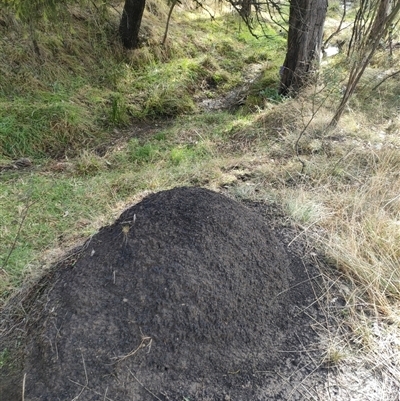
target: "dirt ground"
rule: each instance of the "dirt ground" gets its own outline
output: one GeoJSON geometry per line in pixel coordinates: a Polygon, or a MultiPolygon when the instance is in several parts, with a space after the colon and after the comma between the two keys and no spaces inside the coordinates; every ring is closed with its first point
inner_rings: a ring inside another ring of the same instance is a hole
{"type": "Polygon", "coordinates": [[[323,399],[328,371],[321,362],[323,357],[316,328],[327,324],[320,306],[319,271],[309,259],[301,257],[306,248],[289,246],[293,233],[278,225],[264,204],[241,204],[223,195],[202,188],[177,188],[151,195],[124,212],[113,225],[102,229],[81,247],[58,263],[19,303],[20,316],[10,318],[7,331],[0,340],[0,347],[13,349],[13,359],[0,366],[0,398],[7,401],[104,400],[121,401],[180,400],[184,401],[299,400],[323,399]]]}

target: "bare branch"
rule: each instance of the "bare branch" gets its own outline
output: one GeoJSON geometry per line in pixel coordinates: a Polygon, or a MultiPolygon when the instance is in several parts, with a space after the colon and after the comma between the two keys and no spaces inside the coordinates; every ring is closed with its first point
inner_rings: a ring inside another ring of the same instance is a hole
{"type": "MultiPolygon", "coordinates": [[[[388,75],[384,78],[375,86],[371,89],[371,93],[373,92],[381,85],[387,80],[394,77],[399,74],[400,74],[400,70],[397,71],[393,73],[388,75]]],[[[371,95],[367,98],[368,99],[371,95]]]]}
{"type": "Polygon", "coordinates": [[[341,19],[337,28],[325,41],[323,45],[323,48],[326,48],[331,39],[347,27],[343,28],[342,27],[343,23],[347,13],[347,0],[343,0],[343,12],[341,18],[341,19]]]}
{"type": "Polygon", "coordinates": [[[170,20],[173,10],[176,4],[180,3],[180,0],[173,0],[171,4],[167,19],[166,26],[162,42],[163,47],[165,44],[168,32],[170,20]]]}

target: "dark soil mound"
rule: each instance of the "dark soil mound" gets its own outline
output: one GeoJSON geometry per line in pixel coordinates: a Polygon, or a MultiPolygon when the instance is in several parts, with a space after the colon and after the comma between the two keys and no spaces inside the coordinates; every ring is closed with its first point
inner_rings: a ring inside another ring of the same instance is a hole
{"type": "MultiPolygon", "coordinates": [[[[142,401],[147,400],[235,400],[304,399],[295,390],[285,391],[289,384],[270,373],[282,365],[295,373],[302,362],[298,350],[313,339],[307,317],[299,311],[313,301],[314,294],[303,265],[292,261],[265,221],[247,208],[219,194],[200,188],[179,188],[152,195],[123,213],[113,226],[103,228],[77,253],[59,264],[46,280],[46,284],[34,301],[26,335],[27,340],[23,365],[25,401],[84,400],[142,401]]],[[[21,400],[21,389],[15,393],[15,389],[3,388],[8,401],[21,400]]]]}

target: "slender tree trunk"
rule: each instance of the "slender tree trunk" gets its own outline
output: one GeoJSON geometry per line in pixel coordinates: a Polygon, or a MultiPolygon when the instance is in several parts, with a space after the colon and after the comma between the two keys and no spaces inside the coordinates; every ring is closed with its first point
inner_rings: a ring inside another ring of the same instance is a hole
{"type": "Polygon", "coordinates": [[[178,1],[176,0],[172,0],[172,4],[171,4],[167,19],[166,26],[162,42],[162,45],[166,45],[165,44],[167,37],[169,26],[169,25],[173,10],[178,1]]]}
{"type": "Polygon", "coordinates": [[[379,6],[377,12],[370,34],[370,40],[373,41],[376,36],[379,35],[381,28],[382,30],[382,25],[384,25],[387,18],[390,13],[391,10],[392,0],[380,0],[379,6]]]}
{"type": "Polygon", "coordinates": [[[141,24],[143,14],[145,6],[145,0],[125,0],[125,3],[119,28],[120,37],[125,48],[130,49],[136,49],[139,45],[139,32],[141,24]]]}
{"type": "Polygon", "coordinates": [[[281,77],[280,94],[285,95],[292,93],[297,93],[309,80],[311,74],[318,64],[321,51],[323,31],[323,27],[327,10],[327,0],[291,0],[290,7],[288,42],[287,52],[284,64],[281,70],[281,77]]]}
{"type": "MultiPolygon", "coordinates": [[[[354,59],[351,66],[348,81],[345,92],[337,109],[334,116],[330,122],[329,127],[335,127],[338,123],[345,110],[347,103],[354,92],[365,70],[369,64],[377,49],[380,41],[387,33],[400,12],[400,1],[398,0],[389,9],[389,14],[385,6],[385,13],[381,15],[382,4],[386,0],[381,0],[378,11],[375,18],[379,18],[379,24],[374,20],[372,23],[369,33],[366,34],[367,40],[354,44],[355,47],[352,52],[352,55],[354,59]],[[371,34],[374,29],[374,35],[371,34]]],[[[352,36],[357,36],[354,32],[352,36]]]]}
{"type": "Polygon", "coordinates": [[[251,0],[241,0],[241,14],[243,18],[249,18],[251,14],[251,0]]]}

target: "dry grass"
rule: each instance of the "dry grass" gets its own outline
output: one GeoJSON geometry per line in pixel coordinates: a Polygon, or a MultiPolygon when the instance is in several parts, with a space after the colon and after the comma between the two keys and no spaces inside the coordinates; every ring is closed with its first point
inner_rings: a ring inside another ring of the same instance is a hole
{"type": "Polygon", "coordinates": [[[249,171],[251,177],[243,184],[238,179],[231,193],[238,198],[272,201],[281,204],[300,230],[297,240],[304,240],[321,251],[332,267],[331,271],[323,270],[326,284],[325,310],[330,324],[329,330],[321,329],[321,346],[325,353],[322,363],[331,366],[332,372],[327,386],[331,400],[397,400],[400,382],[400,179],[399,98],[393,101],[397,88],[395,82],[387,82],[379,97],[370,98],[367,105],[363,100],[371,95],[365,91],[356,95],[336,130],[326,130],[333,112],[326,104],[315,113],[317,103],[314,89],[301,99],[291,100],[285,104],[273,107],[256,118],[251,131],[246,137],[250,138],[241,160],[236,160],[236,165],[249,171]],[[344,306],[339,307],[340,299],[344,299],[344,306]]]}
{"type": "MultiPolygon", "coordinates": [[[[286,162],[280,164],[280,172],[264,169],[269,176],[268,181],[275,176],[275,197],[303,230],[302,237],[314,244],[324,253],[334,269],[326,280],[338,289],[329,291],[333,294],[337,291],[346,303],[340,314],[332,312],[337,324],[322,335],[326,353],[325,362],[334,368],[328,385],[331,400],[397,400],[400,383],[400,321],[399,317],[400,297],[400,146],[397,111],[398,103],[390,105],[373,98],[376,105],[374,115],[367,113],[356,104],[361,100],[356,98],[337,130],[324,132],[324,125],[331,115],[329,110],[322,109],[313,118],[312,103],[309,98],[302,106],[298,119],[289,130],[283,127],[275,155],[286,156],[286,162]],[[301,138],[297,154],[293,145],[305,124],[299,120],[302,114],[314,119],[301,138]],[[306,164],[302,172],[300,159],[306,164]]],[[[328,315],[332,305],[328,304],[326,308],[328,315]]]]}
{"type": "Polygon", "coordinates": [[[297,123],[291,131],[282,130],[281,140],[274,155],[281,156],[287,155],[286,163],[282,166],[280,186],[278,195],[290,215],[304,227],[314,225],[322,229],[316,238],[321,244],[329,258],[334,261],[338,269],[343,272],[356,283],[361,296],[365,296],[378,312],[398,321],[395,311],[400,298],[400,145],[397,132],[385,130],[386,121],[371,127],[367,118],[357,121],[348,114],[340,126],[334,131],[324,132],[323,127],[329,116],[327,110],[321,109],[317,115],[308,117],[315,119],[300,139],[297,149],[293,145],[298,138],[303,122],[297,123]],[[304,169],[299,159],[305,164],[304,169]]]}
{"type": "Polygon", "coordinates": [[[396,149],[383,149],[379,151],[370,151],[369,175],[360,179],[358,184],[348,187],[347,191],[331,197],[331,202],[341,207],[334,210],[335,219],[327,220],[325,228],[328,232],[328,238],[324,242],[328,252],[336,261],[338,267],[354,279],[361,292],[364,292],[379,311],[397,321],[396,315],[390,306],[393,302],[397,304],[400,300],[400,177],[399,173],[400,161],[400,152],[396,149]]]}

